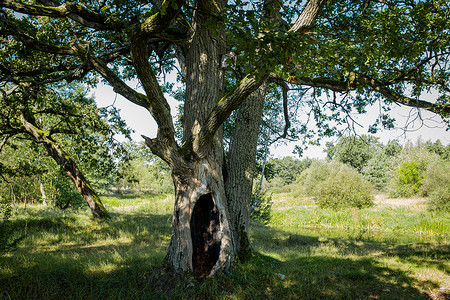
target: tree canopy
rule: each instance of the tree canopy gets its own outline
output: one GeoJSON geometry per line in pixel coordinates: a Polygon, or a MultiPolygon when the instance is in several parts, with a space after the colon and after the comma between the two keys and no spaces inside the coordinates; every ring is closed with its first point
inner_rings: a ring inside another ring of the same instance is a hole
{"type": "MultiPolygon", "coordinates": [[[[449,35],[448,4],[444,1],[317,1],[307,2],[316,23],[301,25],[311,20],[298,17],[308,13],[305,2],[259,1],[236,1],[217,8],[206,6],[214,16],[209,22],[220,22],[220,30],[226,30],[226,40],[222,52],[234,51],[236,55],[236,68],[226,72],[232,77],[228,91],[234,90],[207,120],[212,124],[225,119],[244,97],[235,98],[247,88],[251,90],[269,75],[273,83],[283,81],[290,86],[312,87],[316,92],[302,99],[302,105],[308,104],[312,117],[322,122],[337,117],[336,111],[350,112],[353,108],[363,113],[366,106],[383,97],[388,103],[395,102],[436,112],[448,116],[448,55],[449,35]],[[422,98],[427,91],[438,96],[432,102],[422,98]],[[325,116],[322,111],[324,104],[332,111],[325,116]],[[320,92],[327,94],[326,101],[318,97],[320,92]],[[345,97],[336,97],[336,93],[344,93],[345,97]],[[321,100],[322,106],[315,105],[321,100]]],[[[2,1],[1,26],[2,37],[1,82],[31,82],[35,84],[65,80],[69,81],[80,79],[90,83],[95,82],[94,74],[100,74],[115,90],[129,100],[150,110],[161,128],[172,128],[172,122],[155,75],[160,75],[171,69],[176,59],[181,72],[184,64],[182,55],[190,38],[192,19],[195,9],[190,2],[180,1],[149,2],[143,1],[64,2],[48,1],[9,1],[2,1]],[[148,74],[139,74],[131,55],[133,39],[146,40],[149,59],[146,64],[148,74]],[[151,101],[144,100],[144,95],[127,85],[125,80],[136,76],[143,80],[143,87],[151,101]]],[[[393,123],[386,112],[376,122],[388,127],[393,123]]],[[[323,133],[330,134],[330,125],[320,122],[323,133]]]]}

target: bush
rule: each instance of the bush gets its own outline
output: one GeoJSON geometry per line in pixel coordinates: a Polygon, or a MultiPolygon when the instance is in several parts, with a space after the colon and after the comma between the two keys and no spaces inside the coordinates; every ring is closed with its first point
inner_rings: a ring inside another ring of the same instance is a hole
{"type": "Polygon", "coordinates": [[[434,162],[440,159],[438,155],[428,151],[418,142],[418,146],[407,145],[398,157],[394,159],[393,164],[392,171],[390,175],[390,180],[388,190],[391,197],[411,197],[419,194],[422,189],[423,180],[428,166],[434,162]]]}
{"type": "MultiPolygon", "coordinates": [[[[272,195],[267,195],[264,193],[262,193],[258,195],[256,204],[252,211],[250,216],[252,220],[265,224],[267,224],[270,222],[272,211],[272,195]]],[[[254,194],[251,199],[252,203],[249,205],[252,205],[255,200],[255,198],[256,194],[254,194]]]]}
{"type": "Polygon", "coordinates": [[[13,227],[9,220],[12,214],[11,202],[0,196],[0,254],[8,252],[14,250],[19,242],[23,239],[23,236],[17,236],[16,231],[13,227]]]}
{"type": "Polygon", "coordinates": [[[321,183],[327,179],[330,173],[330,169],[331,163],[327,163],[323,161],[314,161],[309,168],[302,172],[298,177],[296,181],[297,190],[294,194],[294,196],[298,196],[302,195],[309,196],[314,196],[315,192],[317,188],[321,183]]]}
{"type": "Polygon", "coordinates": [[[363,176],[354,169],[348,166],[341,164],[334,164],[327,179],[318,186],[314,196],[318,205],[323,208],[331,208],[335,209],[347,207],[363,208],[373,206],[374,202],[372,187],[363,177],[363,176]]]}
{"type": "Polygon", "coordinates": [[[345,207],[355,207],[359,208],[368,207],[373,205],[373,190],[371,184],[363,178],[363,176],[351,167],[339,162],[334,162],[328,163],[319,161],[315,161],[310,168],[301,173],[297,181],[297,187],[299,192],[307,196],[312,196],[320,207],[329,207],[335,209],[345,207]]]}
{"type": "Polygon", "coordinates": [[[419,190],[422,184],[423,174],[418,162],[414,161],[405,161],[396,169],[395,186],[396,188],[394,194],[395,196],[406,197],[410,197],[416,194],[419,190]]]}
{"type": "Polygon", "coordinates": [[[450,188],[446,187],[440,187],[432,192],[429,199],[427,204],[429,209],[432,210],[447,212],[450,212],[450,188]]]}
{"type": "Polygon", "coordinates": [[[428,204],[428,208],[432,210],[445,211],[450,211],[450,162],[441,160],[436,160],[435,162],[431,163],[428,167],[426,171],[422,182],[423,184],[421,190],[422,194],[429,197],[428,204]]]}
{"type": "Polygon", "coordinates": [[[290,190],[290,185],[286,184],[283,179],[283,178],[277,176],[277,177],[272,178],[270,181],[265,184],[265,189],[271,192],[272,193],[278,194],[291,191],[290,190]]]}

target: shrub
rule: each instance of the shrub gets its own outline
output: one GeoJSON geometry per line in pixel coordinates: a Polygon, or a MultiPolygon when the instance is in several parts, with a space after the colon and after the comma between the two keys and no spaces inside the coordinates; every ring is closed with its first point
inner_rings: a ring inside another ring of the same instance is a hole
{"type": "Polygon", "coordinates": [[[427,204],[429,209],[439,211],[450,212],[450,188],[446,187],[439,187],[430,194],[430,197],[427,204]]]}
{"type": "Polygon", "coordinates": [[[318,205],[323,208],[331,208],[336,209],[346,207],[364,208],[372,206],[374,198],[373,196],[372,187],[363,177],[363,176],[354,169],[348,166],[341,164],[333,164],[329,175],[326,180],[321,183],[316,189],[314,197],[318,205]]]}
{"type": "MultiPolygon", "coordinates": [[[[268,195],[264,193],[260,193],[262,194],[259,194],[256,200],[257,201],[255,206],[251,212],[250,216],[252,220],[265,224],[267,224],[270,222],[272,211],[272,195],[268,195]]],[[[255,198],[256,194],[254,194],[251,199],[252,203],[249,205],[252,205],[255,200],[255,198]]]]}
{"type": "Polygon", "coordinates": [[[289,192],[290,190],[290,186],[284,182],[283,178],[277,176],[273,178],[265,185],[266,189],[272,193],[278,194],[280,193],[289,192]]]}
{"type": "Polygon", "coordinates": [[[13,227],[9,220],[12,214],[11,202],[0,196],[0,254],[8,252],[14,250],[19,242],[23,239],[23,236],[17,236],[17,232],[13,227]]]}
{"type": "Polygon", "coordinates": [[[390,175],[390,180],[388,190],[391,197],[409,197],[417,195],[421,191],[421,187],[423,183],[424,175],[429,165],[435,161],[440,159],[437,154],[428,152],[419,142],[418,146],[407,145],[398,157],[394,159],[392,171],[390,175]]]}
{"type": "Polygon", "coordinates": [[[339,162],[333,162],[329,163],[318,161],[314,161],[310,168],[301,173],[297,181],[297,188],[299,193],[308,196],[312,196],[320,207],[329,207],[337,209],[343,207],[354,207],[361,208],[373,205],[373,192],[371,184],[365,180],[361,174],[351,167],[339,162]]]}
{"type": "Polygon", "coordinates": [[[431,163],[428,167],[426,171],[422,182],[423,184],[421,190],[422,194],[429,197],[428,203],[428,208],[432,210],[445,211],[450,211],[450,162],[441,160],[436,160],[435,162],[431,163]]]}
{"type": "Polygon", "coordinates": [[[409,197],[415,195],[419,190],[422,184],[423,175],[418,162],[414,161],[407,161],[403,163],[397,168],[395,180],[396,188],[394,195],[398,196],[409,197]]]}
{"type": "Polygon", "coordinates": [[[331,163],[327,163],[323,161],[314,161],[309,168],[302,172],[297,178],[295,186],[296,186],[298,191],[294,192],[294,196],[299,196],[299,194],[307,196],[314,196],[315,191],[320,184],[327,179],[330,173],[330,167],[331,163]]]}

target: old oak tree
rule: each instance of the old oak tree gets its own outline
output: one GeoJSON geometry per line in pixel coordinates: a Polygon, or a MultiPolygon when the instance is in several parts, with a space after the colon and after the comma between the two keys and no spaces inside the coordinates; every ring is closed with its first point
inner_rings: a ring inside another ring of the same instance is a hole
{"type": "MultiPolygon", "coordinates": [[[[191,271],[199,278],[213,275],[229,267],[238,255],[244,255],[251,250],[248,236],[249,208],[258,134],[263,112],[265,95],[276,86],[284,107],[285,126],[278,135],[283,138],[291,134],[288,90],[298,90],[296,105],[316,121],[321,135],[332,134],[336,126],[347,121],[351,111],[364,112],[366,106],[382,100],[380,116],[376,122],[385,127],[393,126],[387,110],[392,102],[432,112],[446,118],[450,110],[448,95],[450,28],[449,19],[450,9],[446,0],[406,0],[327,1],[323,0],[295,1],[268,0],[254,1],[199,0],[193,1],[175,0],[153,1],[131,0],[78,1],[36,0],[0,0],[0,39],[3,53],[0,72],[2,83],[9,88],[44,85],[60,81],[77,81],[93,84],[99,77],[113,87],[114,91],[133,103],[147,109],[158,125],[157,137],[144,137],[147,146],[170,166],[175,189],[175,201],[172,236],[165,262],[178,271],[191,271]],[[183,136],[178,140],[171,110],[164,94],[175,86],[161,83],[162,75],[169,70],[177,70],[182,89],[176,94],[183,100],[180,118],[183,136]],[[232,137],[226,156],[223,144],[223,124],[236,109],[232,137]],[[436,96],[433,101],[422,98],[428,91],[436,96]],[[44,64],[31,63],[38,57],[46,57],[44,64]],[[138,79],[141,89],[135,89],[132,79],[138,79]],[[20,58],[22,63],[18,66],[14,61],[20,58]]],[[[300,126],[296,133],[307,136],[311,134],[306,126],[300,126]]]]}

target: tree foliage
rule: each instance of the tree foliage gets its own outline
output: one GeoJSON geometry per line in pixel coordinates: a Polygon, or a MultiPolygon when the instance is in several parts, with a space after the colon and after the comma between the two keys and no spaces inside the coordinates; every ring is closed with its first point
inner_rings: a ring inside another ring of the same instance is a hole
{"type": "Polygon", "coordinates": [[[302,160],[301,160],[288,156],[282,158],[276,159],[272,159],[268,160],[266,165],[265,172],[265,178],[270,181],[275,177],[281,178],[284,185],[288,185],[295,181],[297,175],[310,166],[313,160],[307,158],[302,160]]]}
{"type": "MultiPolygon", "coordinates": [[[[117,167],[118,160],[126,158],[126,153],[119,142],[115,141],[114,134],[119,133],[128,134],[128,130],[114,108],[97,108],[93,98],[88,96],[85,88],[72,84],[66,86],[54,84],[34,88],[24,89],[18,86],[8,93],[4,91],[0,100],[1,105],[0,110],[0,135],[2,139],[0,154],[3,163],[0,172],[2,179],[3,193],[6,198],[14,197],[15,201],[28,202],[41,202],[47,193],[48,201],[58,207],[77,206],[82,205],[82,197],[62,169],[66,166],[56,156],[51,154],[54,149],[63,149],[63,158],[71,161],[80,166],[89,179],[94,188],[104,191],[117,167]],[[32,127],[36,136],[26,126],[32,127]]],[[[6,82],[4,88],[12,85],[6,82]]]]}
{"type": "Polygon", "coordinates": [[[385,191],[389,180],[389,173],[391,169],[391,158],[387,155],[386,155],[384,151],[379,151],[369,160],[367,162],[362,170],[362,173],[367,180],[373,185],[376,190],[381,191],[385,191]]]}
{"type": "Polygon", "coordinates": [[[324,150],[327,154],[327,159],[334,159],[341,162],[349,165],[361,172],[366,165],[370,159],[372,159],[379,150],[381,145],[378,141],[378,139],[370,135],[363,135],[358,137],[354,136],[348,136],[342,137],[336,145],[331,143],[327,143],[327,148],[324,150]]]}
{"type": "Polygon", "coordinates": [[[450,211],[450,162],[448,161],[436,160],[429,164],[423,178],[422,183],[421,192],[425,195],[429,197],[428,203],[428,207],[433,210],[440,211],[450,211]]]}
{"type": "MultiPolygon", "coordinates": [[[[449,34],[448,7],[444,0],[410,2],[397,1],[387,2],[329,1],[318,16],[313,31],[295,20],[306,6],[300,3],[290,4],[278,2],[253,2],[242,1],[230,3],[214,16],[214,22],[220,21],[226,31],[227,49],[237,52],[236,70],[227,71],[227,91],[231,91],[246,75],[256,69],[261,73],[272,71],[272,81],[278,83],[283,79],[289,84],[288,91],[294,86],[303,86],[303,90],[289,92],[296,108],[302,107],[309,119],[316,120],[318,133],[326,135],[334,134],[334,125],[352,123],[347,114],[353,111],[364,112],[366,107],[382,97],[388,100],[386,109],[374,123],[388,128],[393,126],[389,114],[389,103],[396,102],[437,112],[445,116],[448,112],[448,69],[444,66],[448,54],[449,34]],[[422,93],[432,89],[438,93],[436,103],[420,100],[422,93]],[[271,6],[269,14],[264,11],[271,6]],[[336,97],[340,93],[346,97],[336,97]]],[[[53,81],[81,79],[89,83],[96,83],[90,71],[94,70],[115,87],[118,92],[134,103],[147,107],[145,103],[120,80],[139,76],[130,64],[130,43],[133,37],[142,34],[148,43],[149,59],[156,74],[164,75],[173,68],[174,57],[182,53],[192,14],[190,5],[182,1],[166,1],[164,7],[170,8],[162,14],[158,13],[160,3],[151,4],[138,1],[107,1],[99,3],[80,1],[75,5],[47,1],[22,5],[15,1],[4,1],[2,17],[2,80],[15,80],[38,83],[53,81]],[[22,13],[18,18],[12,11],[22,13]]],[[[312,137],[312,133],[303,124],[298,124],[297,133],[312,137]]],[[[324,0],[314,4],[322,8],[324,0]]],[[[282,98],[279,90],[276,98],[282,98]]]]}
{"type": "Polygon", "coordinates": [[[388,183],[388,190],[390,195],[396,197],[409,197],[419,195],[421,194],[423,181],[427,168],[436,161],[443,161],[436,153],[428,151],[426,145],[430,143],[424,143],[419,139],[416,144],[409,142],[405,145],[400,153],[393,159],[390,174],[390,179],[388,183]]]}

